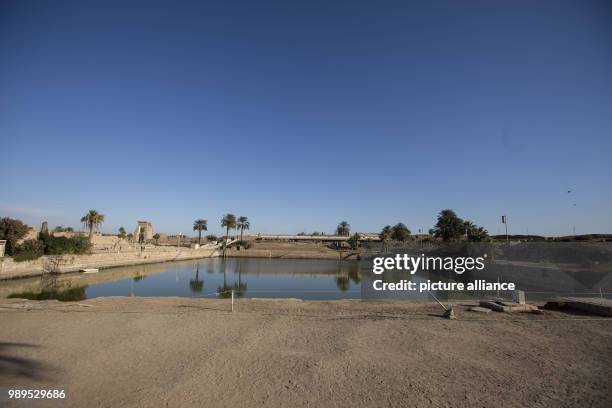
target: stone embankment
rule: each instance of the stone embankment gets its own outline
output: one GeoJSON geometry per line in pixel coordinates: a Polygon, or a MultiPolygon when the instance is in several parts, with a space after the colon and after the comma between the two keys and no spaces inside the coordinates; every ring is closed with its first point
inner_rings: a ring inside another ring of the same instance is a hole
{"type": "Polygon", "coordinates": [[[88,255],[67,255],[45,256],[33,261],[16,262],[11,258],[5,257],[0,259],[0,280],[36,276],[46,273],[67,273],[89,268],[104,268],[181,260],[215,257],[219,255],[217,246],[205,246],[197,249],[193,248],[162,246],[147,246],[141,250],[137,249],[128,251],[107,252],[99,252],[88,255]]]}

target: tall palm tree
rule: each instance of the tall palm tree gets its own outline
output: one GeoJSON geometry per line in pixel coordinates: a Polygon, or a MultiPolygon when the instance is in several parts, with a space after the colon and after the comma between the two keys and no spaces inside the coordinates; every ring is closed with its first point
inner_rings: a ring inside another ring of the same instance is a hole
{"type": "Polygon", "coordinates": [[[97,212],[98,211],[91,209],[86,215],[81,218],[81,222],[83,223],[85,227],[89,229],[89,239],[91,240],[93,233],[93,229],[95,228],[97,229],[104,221],[104,215],[97,212]]]}
{"type": "Polygon", "coordinates": [[[392,226],[388,225],[384,227],[379,235],[382,242],[383,252],[386,252],[388,249],[388,242],[390,241],[392,234],[392,226]]]}
{"type": "Polygon", "coordinates": [[[225,228],[226,228],[226,234],[224,243],[223,248],[223,257],[225,257],[227,242],[229,234],[229,230],[237,227],[237,223],[236,218],[234,214],[229,213],[225,215],[224,215],[221,221],[221,226],[225,228]]]}
{"type": "Polygon", "coordinates": [[[343,221],[339,223],[339,224],[336,231],[337,233],[337,235],[344,236],[349,236],[350,234],[350,226],[347,221],[343,221]]]}
{"type": "Polygon", "coordinates": [[[207,229],[207,220],[203,219],[198,219],[194,221],[193,228],[194,231],[198,231],[198,246],[201,242],[201,234],[203,230],[206,231],[207,229]]]}
{"type": "Polygon", "coordinates": [[[244,229],[249,230],[250,226],[250,222],[246,216],[242,216],[238,218],[238,220],[236,226],[241,232],[240,239],[240,241],[243,241],[243,233],[244,229]]]}

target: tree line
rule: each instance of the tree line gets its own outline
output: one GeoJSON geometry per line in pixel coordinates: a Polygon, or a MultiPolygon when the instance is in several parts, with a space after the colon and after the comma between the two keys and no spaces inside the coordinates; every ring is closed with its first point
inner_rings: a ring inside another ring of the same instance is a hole
{"type": "MultiPolygon", "coordinates": [[[[487,230],[471,221],[461,219],[452,209],[444,209],[438,213],[436,224],[428,231],[430,236],[446,241],[453,241],[464,240],[472,242],[479,242],[491,239],[487,230]]],[[[384,226],[379,234],[379,237],[383,245],[383,250],[387,250],[389,242],[393,241],[402,242],[407,241],[411,239],[411,230],[403,223],[399,222],[393,226],[389,225],[384,226]]],[[[336,234],[340,236],[350,236],[350,224],[346,221],[341,221],[336,228],[336,234]]],[[[348,242],[351,247],[358,245],[359,238],[358,234],[354,234],[348,242]]]]}

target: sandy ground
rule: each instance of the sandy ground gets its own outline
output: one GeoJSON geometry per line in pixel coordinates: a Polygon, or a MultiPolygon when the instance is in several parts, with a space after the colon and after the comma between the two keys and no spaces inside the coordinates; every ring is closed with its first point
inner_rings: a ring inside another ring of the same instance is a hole
{"type": "Polygon", "coordinates": [[[465,307],[457,304],[458,320],[441,319],[438,305],[426,303],[339,301],[321,302],[262,300],[239,300],[234,313],[228,312],[229,301],[174,298],[115,298],[92,299],[78,303],[36,302],[13,299],[0,300],[0,387],[35,388],[66,388],[69,397],[62,403],[37,404],[1,401],[7,406],[136,407],[245,407],[258,406],[291,407],[309,406],[454,407],[543,407],[612,406],[612,389],[609,384],[612,369],[612,319],[549,312],[539,315],[468,312],[465,307]]]}

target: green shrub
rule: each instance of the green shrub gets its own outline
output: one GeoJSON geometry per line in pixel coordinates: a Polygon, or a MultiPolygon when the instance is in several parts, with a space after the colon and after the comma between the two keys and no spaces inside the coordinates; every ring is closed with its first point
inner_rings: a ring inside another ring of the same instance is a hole
{"type": "Polygon", "coordinates": [[[14,261],[19,262],[28,261],[37,259],[44,254],[44,246],[42,242],[37,240],[26,240],[20,245],[15,248],[13,257],[14,261]]]}
{"type": "Polygon", "coordinates": [[[40,233],[39,240],[44,244],[44,253],[48,255],[78,254],[84,254],[88,252],[91,245],[87,237],[81,236],[77,236],[69,238],[67,237],[55,237],[49,234],[40,233]]]}
{"type": "Polygon", "coordinates": [[[237,241],[236,244],[237,245],[245,249],[249,249],[251,246],[252,245],[250,241],[242,240],[244,241],[237,241]]]}
{"type": "Polygon", "coordinates": [[[17,242],[21,239],[28,233],[29,227],[25,224],[19,220],[8,218],[0,218],[0,240],[6,240],[6,254],[10,256],[14,255],[17,246],[17,242]]]}
{"type": "Polygon", "coordinates": [[[347,241],[349,245],[352,250],[355,250],[359,248],[360,243],[359,239],[360,239],[359,235],[355,233],[351,238],[347,241]]]}
{"type": "Polygon", "coordinates": [[[213,242],[218,240],[217,236],[212,234],[211,235],[207,235],[206,238],[208,241],[213,242]]]}

